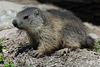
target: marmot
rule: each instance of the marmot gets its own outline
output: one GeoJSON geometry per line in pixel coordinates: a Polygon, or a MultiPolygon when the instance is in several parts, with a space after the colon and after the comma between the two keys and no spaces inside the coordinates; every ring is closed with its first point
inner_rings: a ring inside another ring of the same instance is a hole
{"type": "Polygon", "coordinates": [[[38,8],[34,7],[29,7],[25,9],[17,13],[17,14],[14,20],[13,21],[13,25],[19,29],[24,30],[25,30],[29,38],[29,40],[31,44],[35,51],[34,50],[34,55],[32,56],[38,57],[42,55],[50,53],[56,50],[61,49],[68,48],[68,49],[85,48],[92,48],[94,44],[94,39],[92,39],[92,38],[88,36],[87,32],[81,20],[74,15],[73,13],[65,11],[55,10],[54,9],[52,10],[43,11],[38,8]]]}

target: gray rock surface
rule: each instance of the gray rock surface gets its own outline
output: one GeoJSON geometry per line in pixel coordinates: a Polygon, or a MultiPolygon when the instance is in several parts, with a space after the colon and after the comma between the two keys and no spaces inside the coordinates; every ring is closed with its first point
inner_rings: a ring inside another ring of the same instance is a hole
{"type": "Polygon", "coordinates": [[[87,22],[84,22],[85,27],[86,25],[87,30],[90,35],[92,34],[94,38],[100,38],[100,26],[96,26],[87,22]]]}
{"type": "Polygon", "coordinates": [[[88,35],[94,39],[99,39],[100,37],[93,33],[91,33],[88,35]]]}
{"type": "Polygon", "coordinates": [[[12,25],[12,21],[14,18],[17,12],[21,10],[23,6],[24,5],[21,5],[9,2],[1,1],[0,2],[0,30],[9,28],[14,27],[12,25]]]}

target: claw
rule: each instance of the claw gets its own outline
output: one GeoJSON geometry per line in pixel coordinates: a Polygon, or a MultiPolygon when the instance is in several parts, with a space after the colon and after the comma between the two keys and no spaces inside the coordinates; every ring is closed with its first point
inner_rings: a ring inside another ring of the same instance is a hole
{"type": "Polygon", "coordinates": [[[34,50],[33,57],[38,58],[43,56],[43,52],[39,50],[36,50],[35,52],[34,50]]]}
{"type": "Polygon", "coordinates": [[[62,49],[56,52],[56,55],[59,56],[64,56],[62,55],[67,54],[70,50],[67,48],[63,48],[65,49],[62,49]]]}

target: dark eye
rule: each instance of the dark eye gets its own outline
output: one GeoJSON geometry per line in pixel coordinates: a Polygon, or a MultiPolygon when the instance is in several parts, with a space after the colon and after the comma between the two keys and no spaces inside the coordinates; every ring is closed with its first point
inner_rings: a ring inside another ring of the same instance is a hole
{"type": "Polygon", "coordinates": [[[28,19],[29,16],[24,16],[24,19],[28,19]]]}

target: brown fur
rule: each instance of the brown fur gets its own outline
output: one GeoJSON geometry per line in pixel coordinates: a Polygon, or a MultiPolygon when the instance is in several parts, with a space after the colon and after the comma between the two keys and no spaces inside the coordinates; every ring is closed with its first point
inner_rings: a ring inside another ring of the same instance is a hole
{"type": "Polygon", "coordinates": [[[76,17],[73,13],[65,11],[53,10],[49,10],[46,12],[40,10],[40,9],[33,7],[29,7],[31,8],[26,8],[26,9],[18,13],[14,21],[13,22],[14,26],[18,28],[26,31],[30,40],[30,42],[33,47],[36,51],[34,53],[35,58],[36,56],[40,56],[54,51],[55,50],[57,50],[63,48],[73,49],[80,48],[89,47],[87,48],[92,48],[94,44],[94,40],[88,36],[85,28],[81,20],[76,17]],[[23,20],[23,16],[25,18],[26,15],[28,15],[28,18],[24,19],[23,20]],[[33,21],[30,21],[31,20],[33,21]]]}

